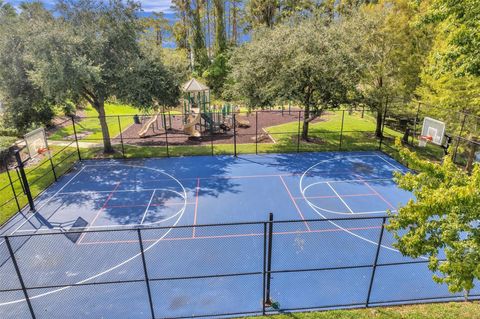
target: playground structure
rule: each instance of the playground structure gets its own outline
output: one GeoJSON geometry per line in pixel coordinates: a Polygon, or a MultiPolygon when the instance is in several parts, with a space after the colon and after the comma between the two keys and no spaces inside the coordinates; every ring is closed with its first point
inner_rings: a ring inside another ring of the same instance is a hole
{"type": "Polygon", "coordinates": [[[184,132],[190,136],[196,138],[201,137],[203,132],[218,133],[223,133],[230,130],[233,124],[233,108],[228,104],[219,107],[214,105],[210,106],[210,88],[193,78],[183,85],[183,98],[184,132]]]}
{"type": "Polygon", "coordinates": [[[168,117],[168,122],[167,119],[167,115],[164,113],[158,113],[153,116],[147,119],[141,130],[139,131],[138,135],[140,138],[144,138],[149,137],[148,133],[150,130],[151,127],[152,129],[155,134],[158,130],[160,135],[160,128],[163,128],[165,130],[170,129],[172,125],[171,124],[171,118],[169,114],[168,117]],[[160,120],[160,125],[159,122],[159,118],[160,120]]]}

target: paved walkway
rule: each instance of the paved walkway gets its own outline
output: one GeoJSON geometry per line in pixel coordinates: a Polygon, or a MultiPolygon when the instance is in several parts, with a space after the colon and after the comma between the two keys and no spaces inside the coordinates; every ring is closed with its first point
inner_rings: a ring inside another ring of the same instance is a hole
{"type": "MultiPolygon", "coordinates": [[[[85,142],[79,141],[78,144],[80,148],[95,148],[102,147],[103,145],[103,143],[99,143],[85,142]]],[[[73,142],[71,141],[64,141],[52,140],[48,140],[48,144],[51,146],[68,146],[73,142]]],[[[74,144],[71,145],[74,146],[74,144]]]]}

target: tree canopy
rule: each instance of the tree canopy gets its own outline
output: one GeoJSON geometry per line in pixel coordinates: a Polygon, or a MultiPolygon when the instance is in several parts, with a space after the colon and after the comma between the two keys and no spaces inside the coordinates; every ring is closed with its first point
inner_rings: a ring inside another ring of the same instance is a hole
{"type": "Polygon", "coordinates": [[[396,179],[400,187],[413,193],[416,199],[399,209],[398,214],[392,215],[387,229],[394,232],[397,242],[395,246],[405,255],[416,258],[426,256],[430,259],[429,268],[435,273],[434,278],[437,282],[447,284],[451,292],[459,292],[464,291],[466,295],[474,286],[474,282],[480,279],[480,230],[478,226],[480,215],[480,165],[476,165],[470,175],[456,166],[450,157],[446,157],[442,164],[434,163],[420,159],[415,153],[405,148],[401,148],[400,156],[418,173],[397,174],[396,179]]]}
{"type": "Polygon", "coordinates": [[[311,20],[305,20],[294,26],[287,24],[279,25],[271,30],[267,29],[256,35],[254,39],[237,50],[230,61],[232,89],[237,96],[243,98],[249,106],[268,106],[282,100],[293,100],[304,106],[305,112],[303,138],[308,138],[308,124],[319,115],[322,108],[331,107],[336,107],[348,101],[350,95],[354,91],[360,72],[360,67],[357,63],[355,51],[356,47],[352,45],[356,40],[348,36],[350,31],[349,24],[340,23],[334,24],[327,24],[322,18],[311,20]]]}
{"type": "Polygon", "coordinates": [[[124,101],[140,108],[149,108],[156,104],[175,105],[179,94],[178,84],[170,72],[159,60],[149,59],[148,55],[143,55],[137,38],[143,27],[137,18],[138,6],[132,2],[112,1],[107,3],[87,0],[77,1],[59,1],[57,5],[58,18],[51,18],[44,21],[25,39],[26,57],[30,68],[25,71],[28,75],[28,82],[57,104],[64,104],[71,100],[77,101],[81,99],[86,100],[98,112],[104,140],[104,147],[106,152],[112,151],[108,127],[105,116],[104,103],[110,96],[116,96],[124,101]]]}

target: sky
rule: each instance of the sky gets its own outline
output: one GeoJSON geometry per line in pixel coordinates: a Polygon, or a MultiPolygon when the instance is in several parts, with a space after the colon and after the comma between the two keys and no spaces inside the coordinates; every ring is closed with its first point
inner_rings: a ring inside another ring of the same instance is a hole
{"type": "MultiPolygon", "coordinates": [[[[167,14],[167,17],[173,17],[172,11],[170,7],[171,5],[171,0],[140,0],[139,2],[141,3],[143,11],[148,15],[148,13],[161,11],[167,14]]],[[[7,0],[3,2],[6,2],[16,6],[22,2],[25,2],[25,0],[7,0]]],[[[52,7],[56,0],[40,0],[48,7],[52,7]]]]}

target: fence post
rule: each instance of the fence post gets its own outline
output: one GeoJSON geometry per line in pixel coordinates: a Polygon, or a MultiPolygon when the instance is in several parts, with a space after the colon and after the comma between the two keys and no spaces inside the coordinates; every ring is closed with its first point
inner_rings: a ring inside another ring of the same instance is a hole
{"type": "Polygon", "coordinates": [[[144,273],[147,289],[151,314],[152,319],[155,319],[155,315],[152,296],[151,291],[149,279],[146,262],[144,251],[143,242],[141,233],[141,229],[137,229],[138,238],[140,246],[142,259],[144,273]]]}
{"type": "Polygon", "coordinates": [[[463,134],[464,127],[466,122],[466,119],[468,115],[465,112],[464,116],[459,134],[459,136],[457,138],[457,143],[454,152],[453,158],[453,162],[456,163],[456,159],[459,146],[462,134],[463,134]]]}
{"type": "Polygon", "coordinates": [[[52,158],[50,151],[51,150],[48,150],[49,160],[51,167],[52,172],[54,177],[55,182],[57,182],[58,181],[56,171],[55,173],[55,168],[52,158]]]}
{"type": "Polygon", "coordinates": [[[271,295],[270,290],[271,292],[270,286],[271,288],[271,279],[272,257],[272,250],[273,228],[273,213],[269,213],[269,217],[268,226],[269,224],[268,233],[268,245],[267,249],[266,272],[266,282],[265,293],[264,306],[268,307],[272,305],[272,301],[270,295],[271,295]]]}
{"type": "Polygon", "coordinates": [[[255,142],[255,154],[258,154],[258,111],[255,111],[255,142]]]}
{"type": "Polygon", "coordinates": [[[126,155],[125,157],[125,151],[123,137],[122,128],[119,114],[117,117],[118,120],[118,124],[120,132],[120,136],[122,151],[123,158],[125,159],[126,155]]]}
{"type": "Polygon", "coordinates": [[[28,200],[30,208],[33,212],[35,209],[34,203],[33,199],[29,185],[28,180],[26,176],[24,168],[24,164],[20,156],[20,152],[16,150],[15,155],[15,156],[20,173],[20,177],[23,184],[24,190],[28,200]]]}
{"type": "Polygon", "coordinates": [[[419,118],[420,108],[421,107],[421,103],[419,101],[417,108],[416,117],[415,115],[414,124],[414,128],[412,136],[412,141],[411,143],[413,146],[416,135],[417,123],[419,118]]]}
{"type": "Polygon", "coordinates": [[[381,131],[383,136],[386,121],[388,106],[388,101],[389,103],[388,97],[389,96],[387,96],[385,104],[385,110],[384,110],[382,126],[381,131]]]}
{"type": "Polygon", "coordinates": [[[74,134],[76,145],[78,157],[80,161],[82,160],[79,145],[78,138],[76,128],[74,116],[71,116],[72,123],[74,134]]]}
{"type": "Polygon", "coordinates": [[[13,250],[10,242],[9,237],[4,237],[5,242],[6,244],[13,263],[18,279],[22,288],[23,293],[29,309],[31,315],[33,319],[35,319],[36,318],[28,293],[22,276],[13,250]]]}
{"type": "Polygon", "coordinates": [[[297,153],[299,153],[300,147],[300,135],[301,119],[301,112],[303,111],[298,111],[298,120],[297,137],[297,153]]]}
{"type": "Polygon", "coordinates": [[[6,169],[7,174],[9,182],[11,186],[12,192],[14,196],[14,197],[18,210],[19,213],[21,210],[20,204],[19,204],[15,188],[13,184],[13,183],[9,170],[6,158],[4,158],[5,169],[6,169]]]}
{"type": "Polygon", "coordinates": [[[214,156],[214,136],[210,131],[210,138],[211,152],[211,156],[214,156]]]}
{"type": "Polygon", "coordinates": [[[237,157],[237,149],[236,132],[236,113],[234,113],[233,116],[233,122],[234,134],[233,138],[234,136],[234,156],[237,157]]]}
{"type": "Polygon", "coordinates": [[[384,136],[382,135],[379,140],[379,147],[378,148],[380,152],[382,150],[383,140],[384,136]]]}
{"type": "Polygon", "coordinates": [[[345,110],[342,111],[341,129],[340,133],[339,150],[343,149],[342,148],[343,136],[344,124],[344,120],[345,110]]]}
{"type": "Polygon", "coordinates": [[[382,217],[382,224],[380,232],[379,240],[377,246],[375,258],[374,262],[372,266],[372,272],[369,286],[367,298],[366,303],[366,307],[369,307],[371,294],[372,289],[375,276],[376,270],[377,267],[379,254],[382,242],[385,225],[386,221],[386,217],[382,217]]]}
{"type": "Polygon", "coordinates": [[[263,286],[262,300],[264,301],[262,304],[262,315],[265,315],[266,311],[266,285],[267,267],[266,269],[267,263],[267,241],[268,227],[267,229],[268,222],[264,222],[264,227],[263,252],[264,252],[263,257],[263,273],[262,277],[263,279],[262,288],[263,286]]]}
{"type": "Polygon", "coordinates": [[[167,157],[170,157],[169,152],[168,134],[168,130],[165,129],[165,135],[166,149],[167,157]]]}

